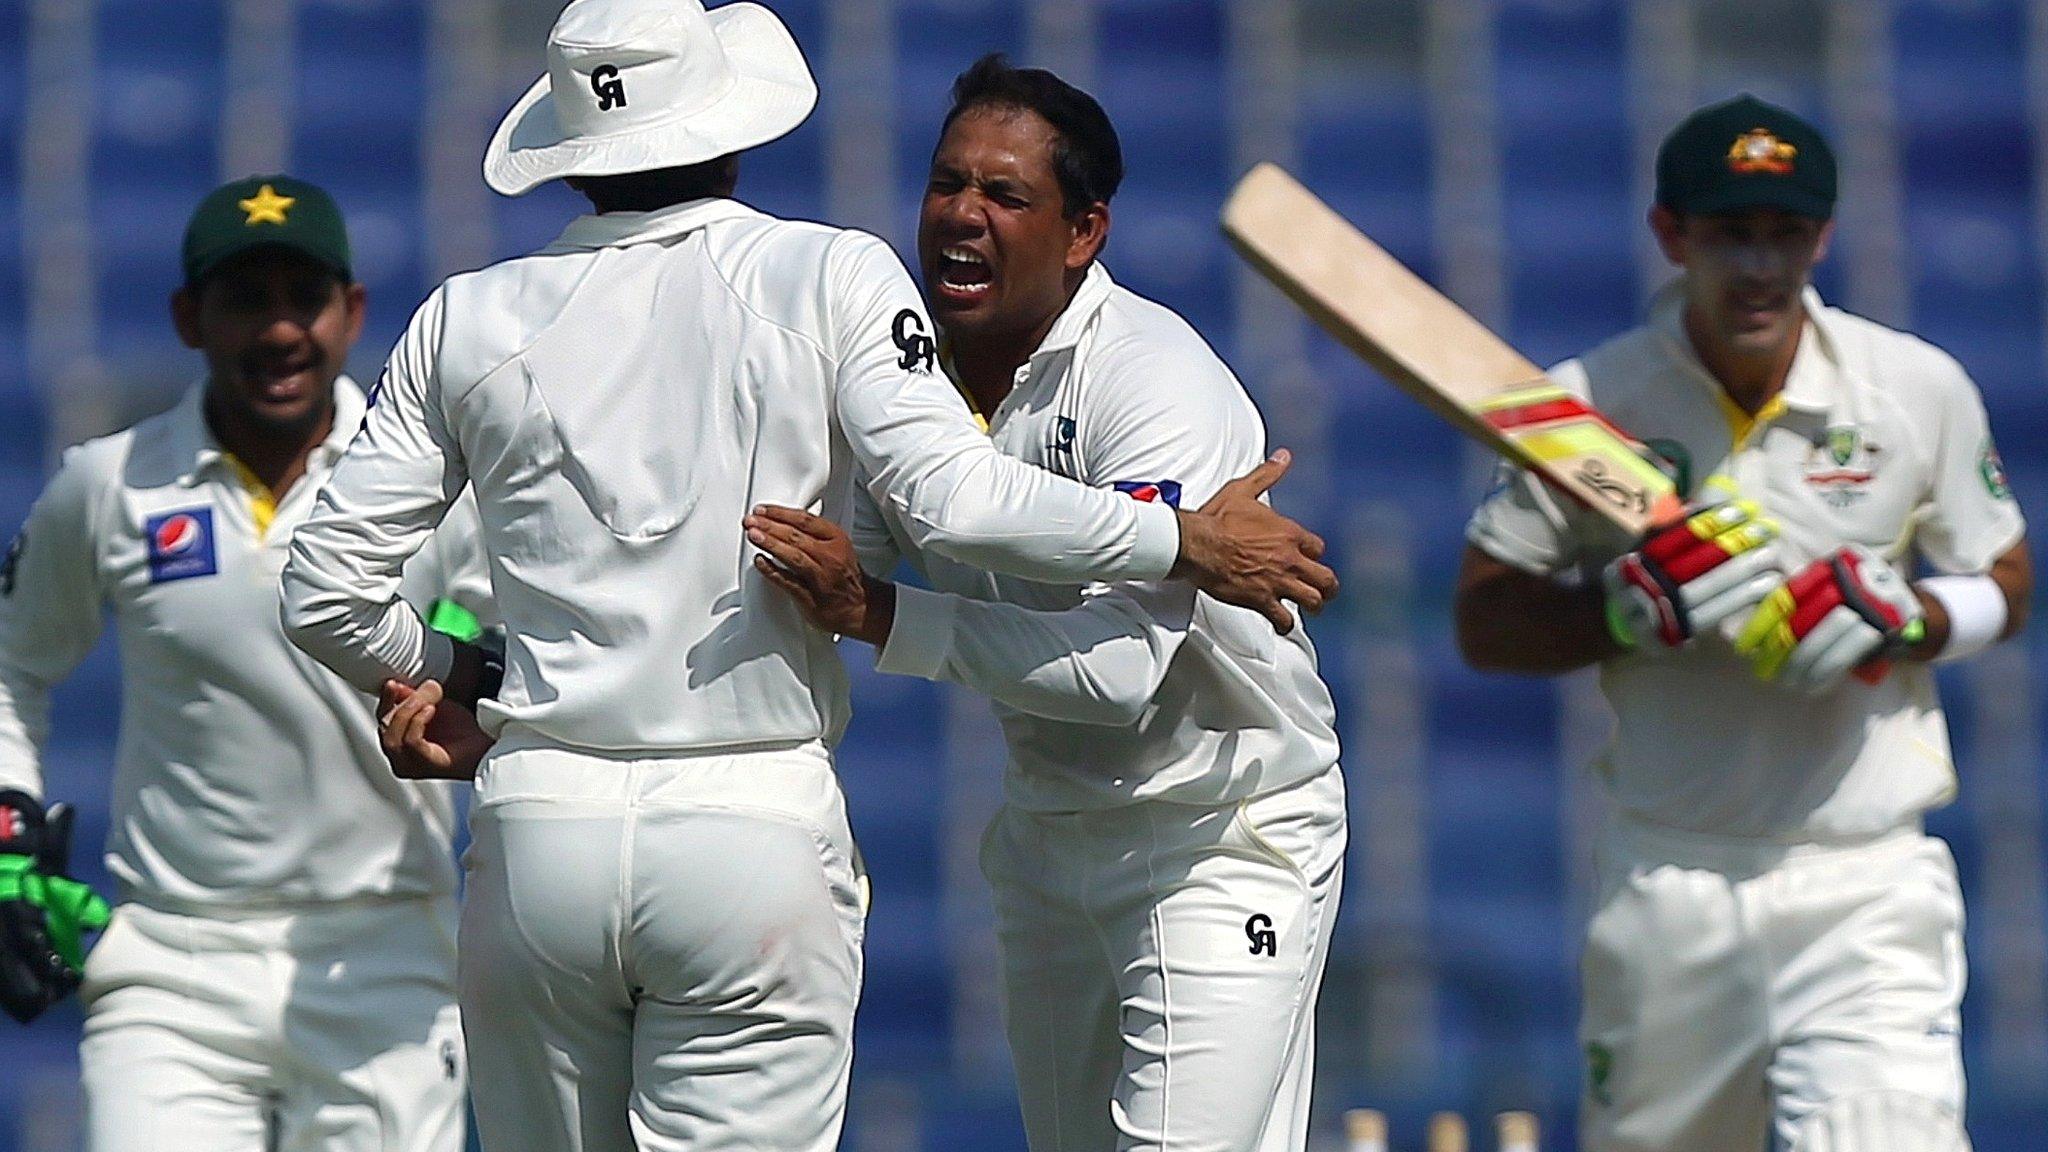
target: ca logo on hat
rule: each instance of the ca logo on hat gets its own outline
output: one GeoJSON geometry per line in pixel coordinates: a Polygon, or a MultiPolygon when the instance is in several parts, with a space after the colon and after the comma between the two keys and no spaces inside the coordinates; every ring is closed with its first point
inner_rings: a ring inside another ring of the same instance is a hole
{"type": "Polygon", "coordinates": [[[484,179],[496,192],[518,196],[545,181],[572,176],[605,176],[693,165],[756,147],[789,133],[805,120],[816,103],[816,87],[800,47],[777,16],[761,4],[738,0],[707,9],[701,0],[570,0],[550,32],[545,53],[547,69],[500,123],[485,154],[484,179]],[[632,72],[630,107],[624,72],[632,72]]]}
{"type": "Polygon", "coordinates": [[[1798,148],[1781,140],[1768,129],[1758,127],[1738,136],[1731,147],[1727,157],[1730,170],[1740,174],[1763,173],[1786,175],[1792,173],[1798,148]]]}
{"type": "Polygon", "coordinates": [[[287,212],[297,202],[295,198],[278,194],[271,184],[262,184],[254,197],[238,201],[237,206],[246,214],[245,225],[250,226],[267,223],[283,226],[287,224],[287,212]]]}
{"type": "Polygon", "coordinates": [[[603,112],[625,107],[627,103],[624,85],[617,67],[609,63],[594,68],[590,75],[590,83],[594,94],[598,99],[598,111],[603,112]]]}

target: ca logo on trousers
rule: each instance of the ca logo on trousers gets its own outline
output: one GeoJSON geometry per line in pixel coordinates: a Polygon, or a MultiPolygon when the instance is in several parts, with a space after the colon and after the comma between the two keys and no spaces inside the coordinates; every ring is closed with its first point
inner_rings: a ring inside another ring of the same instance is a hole
{"type": "Polygon", "coordinates": [[[1269,956],[1277,956],[1277,935],[1273,928],[1273,920],[1265,914],[1254,914],[1247,920],[1245,929],[1250,944],[1249,951],[1250,955],[1258,955],[1262,953],[1269,956]]]}

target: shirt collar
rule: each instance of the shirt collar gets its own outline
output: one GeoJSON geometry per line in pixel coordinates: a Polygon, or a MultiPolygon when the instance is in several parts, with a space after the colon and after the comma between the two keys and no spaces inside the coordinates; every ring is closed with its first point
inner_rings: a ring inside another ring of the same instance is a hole
{"type": "Polygon", "coordinates": [[[1031,356],[1031,360],[1075,347],[1110,296],[1115,284],[1104,265],[1098,260],[1092,262],[1070,301],[1031,356]]]}
{"type": "MultiPolygon", "coordinates": [[[[1034,365],[1041,359],[1075,347],[1116,286],[1099,260],[1091,263],[1081,283],[1045,337],[1015,374],[1012,394],[1027,381],[1034,365]]],[[[951,343],[942,330],[938,343],[939,362],[945,374],[962,396],[977,424],[984,433],[990,432],[993,413],[985,414],[979,411],[971,394],[953,369],[951,357],[951,343]]]]}
{"type": "Polygon", "coordinates": [[[583,215],[570,222],[558,238],[541,252],[586,251],[665,239],[686,234],[719,220],[760,217],[761,213],[738,201],[721,198],[707,198],[690,201],[649,212],[620,212],[583,215]]]}
{"type": "MultiPolygon", "coordinates": [[[[1780,396],[1784,407],[1805,412],[1827,412],[1833,406],[1842,369],[1838,346],[1831,331],[1826,308],[1817,290],[1809,285],[1800,296],[1807,322],[1802,328],[1800,343],[1780,396]]],[[[1651,326],[1669,343],[1697,380],[1714,391],[1717,401],[1727,400],[1721,385],[1703,365],[1683,325],[1684,278],[1681,274],[1658,291],[1651,304],[1651,326]]]]}
{"type": "MultiPolygon", "coordinates": [[[[177,405],[167,413],[167,447],[171,459],[180,469],[179,482],[191,487],[208,469],[223,465],[227,456],[205,419],[204,404],[207,382],[203,377],[188,389],[177,405]]],[[[361,387],[344,372],[334,383],[334,419],[329,433],[314,450],[314,462],[329,465],[344,452],[362,423],[368,405],[361,387]]]]}

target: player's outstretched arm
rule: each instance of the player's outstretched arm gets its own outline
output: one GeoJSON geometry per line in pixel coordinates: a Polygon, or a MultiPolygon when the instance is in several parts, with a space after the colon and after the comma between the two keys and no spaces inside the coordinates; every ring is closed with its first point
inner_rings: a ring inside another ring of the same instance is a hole
{"type": "Polygon", "coordinates": [[[449,637],[429,630],[419,614],[399,596],[403,566],[426,542],[468,482],[449,430],[442,424],[435,366],[440,342],[443,296],[438,290],[420,308],[392,354],[361,430],[319,493],[313,513],[295,531],[281,581],[280,619],[288,640],[365,692],[377,692],[387,678],[411,683],[447,677],[454,655],[449,637]]]}
{"type": "Polygon", "coordinates": [[[1220,600],[1259,611],[1282,630],[1293,627],[1288,598],[1313,611],[1335,590],[1335,575],[1319,562],[1320,541],[1255,500],[1285,471],[1284,461],[1244,477],[1193,517],[1130,500],[1112,490],[1094,489],[1003,455],[971,424],[956,392],[936,374],[932,329],[906,272],[885,246],[871,237],[848,239],[835,255],[832,304],[841,311],[834,343],[838,421],[878,503],[888,505],[915,545],[976,567],[1052,583],[1161,579],[1171,572],[1220,600]]]}
{"type": "Polygon", "coordinates": [[[753,558],[755,570],[790,598],[813,626],[828,633],[852,637],[880,648],[887,642],[894,624],[895,585],[864,574],[853,539],[833,521],[798,509],[769,505],[758,508],[743,521],[749,542],[762,551],[753,558]]]}
{"type": "Polygon", "coordinates": [[[1181,548],[1170,576],[1189,581],[1219,601],[1261,612],[1280,633],[1290,631],[1294,622],[1285,602],[1290,601],[1315,614],[1338,592],[1336,573],[1320,562],[1326,548],[1321,538],[1259,500],[1281,478],[1291,463],[1291,454],[1283,448],[1251,472],[1228,483],[1195,513],[1180,512],[1181,548]]]}
{"type": "Polygon", "coordinates": [[[762,576],[791,598],[814,627],[874,644],[880,671],[956,682],[1027,713],[1068,722],[1122,726],[1137,723],[1152,700],[1188,630],[1195,593],[1184,584],[1094,586],[1079,605],[1066,610],[1038,610],[940,592],[906,589],[864,575],[848,534],[829,520],[798,510],[769,506],[749,519],[748,540],[763,550],[753,563],[762,576]]]}

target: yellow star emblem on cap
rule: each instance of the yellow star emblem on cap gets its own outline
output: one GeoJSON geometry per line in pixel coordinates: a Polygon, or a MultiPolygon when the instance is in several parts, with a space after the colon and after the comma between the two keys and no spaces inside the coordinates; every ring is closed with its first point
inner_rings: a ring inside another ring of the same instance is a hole
{"type": "Polygon", "coordinates": [[[296,202],[296,198],[279,195],[269,183],[261,186],[254,197],[238,201],[238,207],[246,213],[245,226],[253,226],[263,223],[271,223],[283,226],[287,223],[287,212],[296,202]]]}

